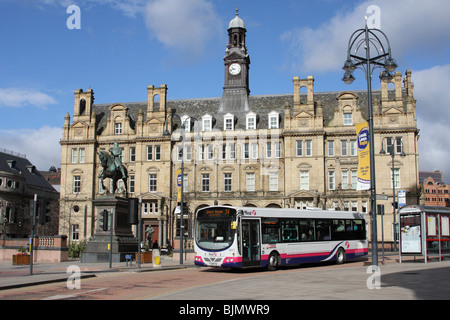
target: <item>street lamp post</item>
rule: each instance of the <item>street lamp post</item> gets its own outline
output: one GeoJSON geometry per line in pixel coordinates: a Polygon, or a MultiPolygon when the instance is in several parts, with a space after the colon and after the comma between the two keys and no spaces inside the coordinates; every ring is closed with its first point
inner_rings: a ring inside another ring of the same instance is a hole
{"type": "MultiPolygon", "coordinates": [[[[183,200],[184,192],[184,151],[185,129],[185,123],[188,119],[192,118],[196,120],[194,117],[189,117],[183,121],[172,109],[172,113],[168,117],[176,117],[180,120],[181,126],[181,135],[180,135],[182,143],[181,162],[181,180],[180,211],[180,264],[183,264],[183,251],[184,247],[183,242],[183,231],[184,227],[183,223],[184,205],[184,198],[183,200]]],[[[168,123],[166,120],[166,127],[163,133],[164,136],[171,136],[170,132],[168,130],[168,123]]]]}
{"type": "Polygon", "coordinates": [[[372,98],[372,93],[371,82],[373,70],[378,67],[384,67],[385,70],[380,74],[380,79],[389,82],[393,79],[391,74],[397,67],[396,61],[391,58],[391,50],[387,36],[380,29],[369,29],[367,25],[367,16],[365,28],[356,30],[351,36],[348,44],[347,59],[344,64],[345,73],[342,80],[347,84],[351,84],[355,79],[352,72],[358,67],[364,71],[367,81],[368,99],[368,103],[370,155],[370,181],[371,203],[372,260],[372,265],[378,266],[377,235],[376,191],[375,174],[374,141],[372,98]],[[373,52],[377,55],[371,56],[371,48],[373,52]],[[365,55],[360,53],[365,50],[365,55]]]}
{"type": "MultiPolygon", "coordinates": [[[[396,243],[397,235],[397,231],[395,205],[395,184],[394,169],[395,151],[394,140],[392,140],[392,143],[390,147],[391,148],[387,147],[387,152],[391,155],[392,161],[392,166],[391,170],[392,177],[393,199],[393,214],[394,234],[394,251],[398,250],[397,249],[396,243]]],[[[403,150],[403,144],[401,140],[399,140],[401,145],[401,151],[400,155],[401,157],[405,157],[406,155],[403,150]]],[[[385,138],[384,138],[382,142],[382,148],[379,153],[383,155],[387,153],[383,148],[383,142],[385,138]]]]}

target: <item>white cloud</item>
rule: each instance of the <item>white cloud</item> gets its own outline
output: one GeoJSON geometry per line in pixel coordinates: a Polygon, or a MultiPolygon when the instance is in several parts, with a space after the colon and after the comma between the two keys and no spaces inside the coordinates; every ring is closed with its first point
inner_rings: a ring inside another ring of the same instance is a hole
{"type": "Polygon", "coordinates": [[[0,107],[21,107],[29,105],[40,107],[46,107],[47,105],[56,104],[57,102],[54,98],[44,93],[34,89],[20,88],[0,88],[0,107]]]}
{"type": "Polygon", "coordinates": [[[0,131],[0,147],[6,149],[17,152],[22,154],[26,154],[27,158],[38,170],[43,171],[49,170],[50,166],[60,167],[61,161],[61,147],[59,143],[62,136],[62,128],[45,126],[38,129],[26,129],[4,130],[0,131]]]}
{"type": "Polygon", "coordinates": [[[212,4],[205,0],[152,0],[147,3],[144,16],[147,26],[152,36],[157,38],[161,42],[169,48],[178,50],[182,52],[188,57],[193,57],[198,55],[204,53],[205,47],[209,40],[222,31],[220,25],[220,20],[213,8],[212,4]]]}
{"type": "Polygon", "coordinates": [[[391,44],[394,58],[398,59],[411,52],[424,52],[433,46],[433,54],[439,54],[440,50],[447,48],[450,41],[450,34],[448,30],[450,26],[450,21],[447,16],[450,9],[450,0],[432,0],[428,1],[414,0],[391,1],[387,0],[369,0],[355,6],[353,10],[345,13],[338,13],[333,18],[316,29],[303,28],[286,31],[280,38],[287,43],[290,58],[286,62],[286,67],[291,68],[297,72],[320,72],[335,71],[341,69],[346,57],[349,38],[353,32],[365,26],[364,18],[367,8],[371,5],[379,5],[381,12],[381,28],[386,34],[391,44]]]}
{"type": "Polygon", "coordinates": [[[123,12],[125,16],[132,17],[136,17],[138,13],[140,14],[144,12],[145,5],[146,1],[144,0],[131,0],[127,1],[114,1],[114,5],[113,6],[123,12]]]}
{"type": "Polygon", "coordinates": [[[448,125],[450,118],[450,65],[436,66],[429,69],[421,70],[412,72],[412,78],[414,85],[414,94],[416,101],[416,113],[418,120],[418,128],[420,129],[419,150],[419,166],[421,170],[426,171],[440,170],[444,172],[444,179],[449,182],[450,178],[450,147],[450,136],[448,133],[448,125]]]}
{"type": "Polygon", "coordinates": [[[450,164],[448,160],[450,157],[449,145],[450,147],[450,136],[447,134],[448,130],[448,126],[443,124],[419,120],[420,136],[418,145],[419,147],[419,170],[424,171],[432,171],[439,170],[444,173],[444,181],[450,181],[450,164]]]}
{"type": "Polygon", "coordinates": [[[438,66],[423,70],[413,71],[412,76],[412,80],[414,84],[414,95],[417,101],[417,111],[418,115],[422,120],[431,121],[437,123],[448,124],[450,117],[450,64],[446,65],[438,66]]]}

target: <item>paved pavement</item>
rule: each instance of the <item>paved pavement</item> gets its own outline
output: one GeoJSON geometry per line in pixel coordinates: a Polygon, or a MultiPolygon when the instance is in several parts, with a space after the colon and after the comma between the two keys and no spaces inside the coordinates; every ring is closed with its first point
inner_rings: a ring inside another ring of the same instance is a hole
{"type": "Polygon", "coordinates": [[[386,257],[386,264],[381,264],[374,270],[371,260],[352,262],[341,265],[304,265],[300,267],[285,267],[275,272],[252,272],[250,277],[243,279],[238,278],[179,290],[158,296],[153,296],[148,300],[188,300],[193,299],[201,301],[210,300],[234,301],[247,300],[291,301],[298,300],[368,300],[450,300],[450,261],[424,263],[423,260],[404,259],[402,264],[397,262],[398,256],[386,257]]]}
{"type": "MultiPolygon", "coordinates": [[[[385,264],[379,263],[379,269],[372,271],[371,266],[371,258],[338,266],[325,267],[315,266],[309,266],[298,268],[282,268],[283,272],[254,272],[251,277],[240,281],[238,287],[234,280],[182,290],[166,295],[154,297],[151,299],[174,300],[191,300],[194,296],[196,300],[208,300],[215,295],[211,293],[218,290],[222,293],[219,299],[260,299],[264,300],[315,299],[374,299],[393,300],[450,299],[450,261],[432,261],[426,264],[421,260],[414,261],[413,258],[403,259],[403,263],[398,263],[398,255],[385,255],[385,264]],[[267,296],[268,288],[273,292],[272,296],[267,296]],[[284,287],[279,288],[282,282],[284,287]]],[[[192,261],[185,261],[183,265],[166,256],[161,256],[161,264],[158,268],[150,264],[141,264],[140,270],[135,262],[127,266],[125,262],[115,263],[109,269],[109,263],[81,263],[77,260],[59,263],[35,263],[33,267],[33,275],[30,275],[30,266],[13,266],[11,262],[0,262],[0,290],[30,286],[46,283],[66,281],[71,275],[70,266],[77,266],[81,273],[81,278],[92,277],[99,273],[128,271],[143,272],[151,272],[179,268],[189,268],[194,266],[192,261]]]]}
{"type": "Polygon", "coordinates": [[[168,256],[161,256],[161,265],[155,266],[151,263],[141,263],[140,269],[135,261],[131,263],[121,262],[113,262],[110,269],[108,262],[102,263],[81,263],[80,260],[74,260],[58,263],[34,263],[32,273],[30,276],[30,265],[13,266],[11,261],[0,261],[0,290],[10,289],[36,285],[55,282],[64,282],[73,274],[74,270],[73,266],[78,267],[80,274],[80,278],[84,278],[95,277],[95,274],[109,272],[133,271],[138,272],[145,272],[183,268],[194,267],[193,262],[186,261],[181,265],[168,256]]]}

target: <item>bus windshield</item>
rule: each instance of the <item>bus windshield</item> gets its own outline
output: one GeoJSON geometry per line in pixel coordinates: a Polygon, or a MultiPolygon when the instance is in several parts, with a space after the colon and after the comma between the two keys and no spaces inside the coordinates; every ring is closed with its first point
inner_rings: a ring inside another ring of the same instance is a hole
{"type": "Polygon", "coordinates": [[[234,210],[223,208],[219,209],[215,208],[212,212],[212,210],[205,209],[198,212],[196,230],[196,242],[199,247],[206,250],[222,250],[227,248],[232,244],[236,230],[235,223],[236,216],[234,210]]]}

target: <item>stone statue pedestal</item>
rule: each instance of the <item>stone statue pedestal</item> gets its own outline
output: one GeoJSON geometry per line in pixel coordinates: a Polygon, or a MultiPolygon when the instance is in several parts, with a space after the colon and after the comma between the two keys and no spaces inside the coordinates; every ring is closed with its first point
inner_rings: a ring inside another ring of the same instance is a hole
{"type": "Polygon", "coordinates": [[[82,263],[110,262],[110,251],[107,245],[111,244],[112,248],[112,262],[119,262],[126,261],[125,255],[133,254],[138,251],[138,239],[133,235],[131,227],[128,217],[128,199],[112,195],[102,196],[92,202],[95,208],[96,220],[95,234],[87,241],[86,250],[82,253],[81,260],[82,263]],[[109,214],[108,225],[108,230],[104,231],[100,226],[101,216],[104,210],[107,210],[109,214]],[[112,234],[112,244],[111,241],[111,232],[112,234]]]}

